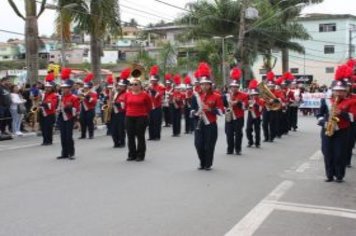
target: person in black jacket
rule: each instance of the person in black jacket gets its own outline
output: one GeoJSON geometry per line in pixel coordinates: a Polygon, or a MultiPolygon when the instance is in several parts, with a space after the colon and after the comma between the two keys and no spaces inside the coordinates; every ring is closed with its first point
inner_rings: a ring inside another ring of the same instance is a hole
{"type": "Polygon", "coordinates": [[[6,132],[6,126],[10,126],[11,122],[11,116],[9,110],[11,103],[11,97],[10,90],[11,82],[9,78],[5,77],[0,80],[0,135],[3,134],[7,135],[10,134],[6,132]]]}

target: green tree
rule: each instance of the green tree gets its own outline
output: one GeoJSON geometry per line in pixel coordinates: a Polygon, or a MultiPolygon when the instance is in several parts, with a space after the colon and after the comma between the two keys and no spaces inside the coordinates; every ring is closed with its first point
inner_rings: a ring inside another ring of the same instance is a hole
{"type": "Polygon", "coordinates": [[[34,84],[38,79],[38,71],[39,65],[38,50],[39,46],[38,33],[38,19],[44,11],[47,0],[40,1],[40,8],[37,12],[37,0],[25,0],[25,14],[22,14],[13,0],[8,0],[8,2],[16,14],[18,16],[25,21],[25,32],[26,54],[26,63],[28,79],[31,84],[34,84]]]}

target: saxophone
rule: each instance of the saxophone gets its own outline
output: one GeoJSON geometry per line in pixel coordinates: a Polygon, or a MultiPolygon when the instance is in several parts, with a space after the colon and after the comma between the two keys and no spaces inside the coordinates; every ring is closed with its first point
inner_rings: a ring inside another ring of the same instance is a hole
{"type": "Polygon", "coordinates": [[[235,114],[233,110],[232,102],[234,102],[230,99],[232,98],[232,94],[230,94],[230,95],[227,102],[228,102],[228,108],[226,109],[225,116],[225,121],[229,123],[230,122],[233,120],[236,120],[236,118],[235,114]]]}
{"type": "Polygon", "coordinates": [[[336,98],[330,112],[329,117],[326,128],[325,129],[325,135],[329,137],[332,137],[334,135],[337,125],[337,124],[340,120],[339,119],[335,114],[336,109],[340,99],[338,98],[340,97],[336,97],[336,98]]]}

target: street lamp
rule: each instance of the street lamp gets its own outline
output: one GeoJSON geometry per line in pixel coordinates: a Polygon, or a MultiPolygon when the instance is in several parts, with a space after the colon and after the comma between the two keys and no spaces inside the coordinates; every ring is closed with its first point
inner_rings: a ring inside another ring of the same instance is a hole
{"type": "Polygon", "coordinates": [[[220,40],[221,38],[222,44],[222,76],[224,85],[228,84],[227,83],[226,75],[225,70],[225,40],[227,39],[234,38],[234,36],[232,35],[228,35],[224,37],[216,36],[214,36],[213,39],[218,40],[220,40]]]}
{"type": "Polygon", "coordinates": [[[55,10],[59,12],[59,15],[61,27],[61,51],[60,49],[61,55],[61,64],[62,68],[65,67],[65,53],[64,48],[65,50],[64,43],[64,35],[63,37],[64,32],[63,23],[63,19],[61,10],[66,9],[71,9],[79,5],[76,3],[71,3],[61,7],[57,5],[51,4],[47,4],[46,3],[45,8],[51,10],[55,10]]]}

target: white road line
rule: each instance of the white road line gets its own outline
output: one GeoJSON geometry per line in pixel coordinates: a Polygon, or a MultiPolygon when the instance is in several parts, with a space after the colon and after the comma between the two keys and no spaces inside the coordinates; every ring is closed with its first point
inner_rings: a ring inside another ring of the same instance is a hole
{"type": "Polygon", "coordinates": [[[295,184],[291,181],[286,180],[280,184],[265,198],[258,204],[242,219],[228,232],[224,236],[250,236],[254,234],[254,233],[264,221],[272,212],[274,209],[274,205],[270,204],[265,204],[264,201],[277,201],[295,184]]]}
{"type": "Polygon", "coordinates": [[[302,164],[296,169],[296,172],[301,173],[303,173],[306,169],[310,168],[310,163],[308,162],[306,162],[302,164]]]}
{"type": "Polygon", "coordinates": [[[323,156],[321,151],[320,150],[318,151],[312,155],[309,159],[312,160],[317,160],[315,161],[320,160],[321,160],[323,156]]]}

